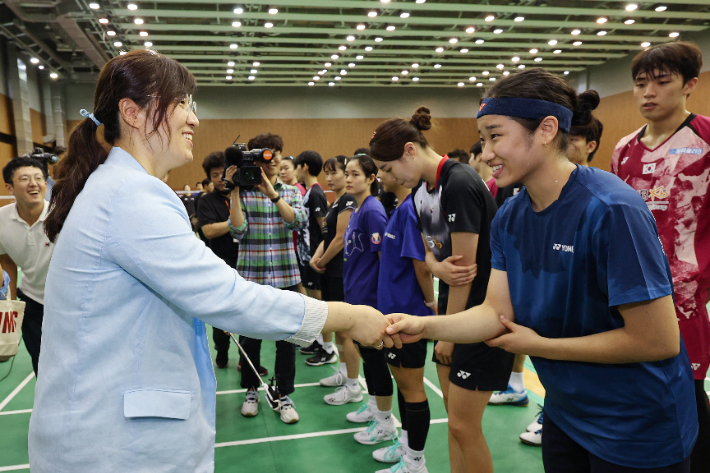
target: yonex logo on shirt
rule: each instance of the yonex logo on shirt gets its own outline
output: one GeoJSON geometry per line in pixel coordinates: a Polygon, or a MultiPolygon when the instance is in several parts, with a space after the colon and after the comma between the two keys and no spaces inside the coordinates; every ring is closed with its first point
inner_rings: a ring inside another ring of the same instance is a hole
{"type": "Polygon", "coordinates": [[[448,222],[454,222],[456,217],[456,214],[449,214],[448,217],[448,222]]]}
{"type": "Polygon", "coordinates": [[[691,367],[695,372],[699,367],[700,369],[701,364],[699,363],[691,363],[691,367]]]}
{"type": "Polygon", "coordinates": [[[385,235],[385,237],[395,240],[396,238],[396,236],[388,232],[386,232],[385,235]]]}
{"type": "Polygon", "coordinates": [[[627,156],[628,157],[624,157],[621,162],[622,166],[624,164],[628,161],[629,157],[627,156]]]}
{"type": "Polygon", "coordinates": [[[457,374],[457,376],[463,379],[468,379],[466,378],[470,377],[471,373],[460,370],[457,374]]]}
{"type": "Polygon", "coordinates": [[[553,246],[553,250],[567,252],[574,253],[574,246],[558,244],[559,243],[554,243],[553,246]]]}
{"type": "Polygon", "coordinates": [[[391,359],[395,359],[396,357],[396,355],[395,354],[390,352],[389,354],[388,352],[388,357],[391,359]]]}
{"type": "Polygon", "coordinates": [[[703,154],[703,149],[701,148],[677,148],[675,149],[671,149],[669,153],[669,154],[673,155],[678,154],[692,154],[699,155],[703,154]]]}

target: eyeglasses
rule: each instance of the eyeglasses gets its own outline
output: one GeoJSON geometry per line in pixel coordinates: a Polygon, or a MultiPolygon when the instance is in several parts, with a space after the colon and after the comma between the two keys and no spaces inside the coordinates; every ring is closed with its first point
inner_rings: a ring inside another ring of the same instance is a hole
{"type": "MultiPolygon", "coordinates": [[[[17,179],[19,183],[24,185],[29,184],[32,178],[28,176],[22,176],[17,179]]],[[[41,184],[45,182],[45,178],[42,176],[38,176],[34,177],[34,179],[37,184],[41,184]]]]}
{"type": "Polygon", "coordinates": [[[179,105],[183,108],[187,110],[189,116],[192,112],[196,114],[196,101],[193,100],[192,94],[189,94],[188,96],[181,101],[180,101],[179,105]]]}

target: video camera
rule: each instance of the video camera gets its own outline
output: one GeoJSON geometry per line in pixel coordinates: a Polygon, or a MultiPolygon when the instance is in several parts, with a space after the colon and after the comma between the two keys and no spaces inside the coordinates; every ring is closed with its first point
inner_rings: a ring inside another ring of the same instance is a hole
{"type": "Polygon", "coordinates": [[[52,164],[52,165],[57,163],[59,158],[56,154],[48,153],[44,149],[40,147],[36,147],[29,155],[29,157],[37,160],[44,164],[52,164]]]}
{"type": "Polygon", "coordinates": [[[273,152],[269,149],[256,149],[248,150],[244,142],[230,145],[224,152],[226,161],[225,168],[225,174],[227,166],[237,166],[239,170],[235,173],[231,182],[226,179],[223,173],[223,178],[229,188],[239,187],[241,188],[254,186],[262,183],[261,167],[254,165],[260,162],[270,162],[273,158],[273,152]]]}

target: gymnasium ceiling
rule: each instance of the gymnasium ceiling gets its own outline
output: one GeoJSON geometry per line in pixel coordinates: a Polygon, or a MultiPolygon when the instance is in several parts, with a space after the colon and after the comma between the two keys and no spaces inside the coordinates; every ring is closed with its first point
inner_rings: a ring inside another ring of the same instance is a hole
{"type": "Polygon", "coordinates": [[[4,0],[0,6],[0,33],[24,52],[43,73],[57,75],[59,81],[92,82],[104,62],[124,51],[149,47],[183,62],[197,77],[200,86],[309,86],[371,87],[375,86],[482,87],[519,68],[540,66],[563,76],[662,42],[672,41],[710,27],[710,0],[620,1],[577,0],[492,0],[484,1],[436,0],[253,0],[248,2],[183,0],[122,1],[80,0],[4,0]]]}

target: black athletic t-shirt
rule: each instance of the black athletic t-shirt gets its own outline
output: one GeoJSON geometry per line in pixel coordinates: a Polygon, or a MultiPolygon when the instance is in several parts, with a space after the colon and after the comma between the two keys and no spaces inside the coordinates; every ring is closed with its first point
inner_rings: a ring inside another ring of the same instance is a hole
{"type": "MultiPolygon", "coordinates": [[[[450,159],[445,159],[440,165],[437,182],[433,190],[428,191],[425,180],[413,189],[413,199],[419,227],[425,238],[427,244],[439,262],[452,255],[451,233],[462,232],[479,234],[476,257],[477,275],[473,281],[466,306],[468,308],[478,305],[484,301],[491,269],[490,230],[492,221],[497,209],[494,199],[484,181],[470,166],[462,164],[450,159]]],[[[448,286],[441,280],[439,286],[441,301],[448,297],[448,286]]]]}
{"type": "Polygon", "coordinates": [[[184,194],[179,197],[185,207],[187,212],[188,216],[191,217],[195,215],[196,207],[196,198],[193,193],[184,194]]]}
{"type": "MultiPolygon", "coordinates": [[[[230,215],[230,199],[216,190],[212,192],[203,194],[200,198],[198,204],[197,214],[200,227],[210,224],[224,222],[228,220],[230,215]]],[[[207,240],[209,248],[218,256],[231,265],[236,265],[236,261],[238,256],[238,244],[228,232],[224,236],[207,240]]]]}
{"type": "Polygon", "coordinates": [[[303,197],[303,206],[306,213],[308,224],[303,226],[299,232],[299,236],[297,246],[298,250],[297,253],[300,265],[307,266],[316,250],[323,238],[322,237],[321,229],[317,221],[318,217],[325,217],[327,210],[327,200],[325,194],[320,185],[316,183],[309,189],[303,197]]]}
{"type": "MultiPolygon", "coordinates": [[[[337,233],[337,220],[340,213],[347,210],[354,210],[358,207],[355,198],[351,195],[346,193],[334,202],[328,209],[323,222],[322,230],[324,245],[324,251],[328,248],[337,233]]],[[[326,266],[325,277],[343,277],[343,251],[341,250],[326,266]]]]}

